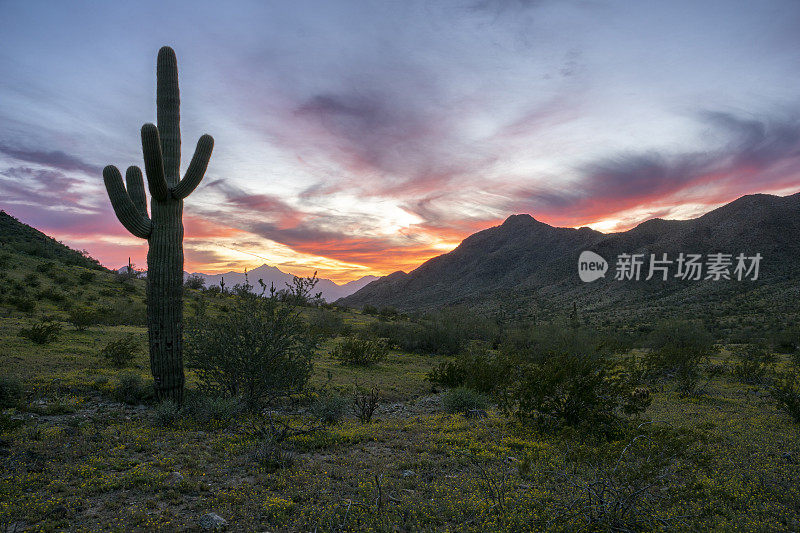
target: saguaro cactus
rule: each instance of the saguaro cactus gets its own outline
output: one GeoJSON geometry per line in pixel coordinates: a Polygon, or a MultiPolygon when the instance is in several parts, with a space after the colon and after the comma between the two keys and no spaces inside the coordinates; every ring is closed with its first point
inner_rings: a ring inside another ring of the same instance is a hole
{"type": "Polygon", "coordinates": [[[117,218],[133,235],[148,240],[149,248],[147,258],[147,315],[151,371],[154,378],[156,398],[182,402],[184,383],[182,348],[183,334],[182,304],[183,288],[183,228],[182,219],[183,201],[198,185],[204,176],[213,147],[213,138],[208,135],[201,136],[190,164],[182,180],[179,175],[180,158],[179,97],[177,63],[174,51],[169,47],[162,47],[159,52],[157,62],[157,126],[147,122],[141,129],[142,148],[151,202],[150,217],[148,213],[141,169],[135,165],[127,168],[125,187],[119,170],[111,165],[104,168],[103,175],[106,188],[117,218]]]}

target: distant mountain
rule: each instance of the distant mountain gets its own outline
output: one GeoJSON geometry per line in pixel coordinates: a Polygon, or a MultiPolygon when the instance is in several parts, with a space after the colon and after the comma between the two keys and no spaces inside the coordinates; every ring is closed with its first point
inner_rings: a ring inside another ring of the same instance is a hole
{"type": "Polygon", "coordinates": [[[72,249],[8,214],[4,211],[0,211],[0,250],[4,250],[56,260],[66,264],[75,265],[98,270],[105,270],[97,261],[86,254],[72,249]]]}
{"type": "Polygon", "coordinates": [[[500,305],[512,298],[522,298],[528,306],[567,308],[575,301],[582,309],[653,310],[661,305],[674,307],[700,305],[754,291],[761,297],[777,302],[790,301],[798,291],[797,286],[800,279],[800,197],[800,193],[784,197],[760,194],[745,196],[693,220],[649,220],[626,232],[604,234],[586,227],[578,229],[552,227],[527,215],[512,215],[503,224],[469,236],[453,251],[431,259],[409,273],[397,272],[373,282],[339,302],[352,307],[366,305],[393,306],[403,310],[422,310],[457,304],[500,305]],[[653,279],[645,282],[650,255],[667,253],[667,259],[675,260],[680,252],[702,254],[722,253],[754,255],[761,253],[760,275],[757,281],[692,281],[676,279],[674,263],[668,281],[653,279]],[[578,257],[583,250],[595,251],[609,262],[607,276],[591,283],[583,283],[578,276],[578,257]],[[621,254],[646,254],[640,281],[614,279],[616,258],[621,254]]]}
{"type": "MultiPolygon", "coordinates": [[[[340,285],[328,279],[320,278],[313,292],[321,292],[323,297],[326,301],[331,302],[351,294],[359,290],[369,283],[378,279],[376,276],[365,276],[359,279],[340,285]]],[[[264,264],[247,272],[247,276],[250,284],[254,286],[254,290],[260,291],[258,280],[262,279],[267,286],[274,284],[276,290],[285,289],[287,283],[291,285],[294,275],[286,273],[275,267],[264,264]]],[[[218,285],[224,279],[225,287],[230,288],[237,284],[243,284],[245,280],[245,273],[231,271],[223,274],[210,274],[198,273],[190,274],[202,277],[206,282],[207,287],[218,285]]]]}

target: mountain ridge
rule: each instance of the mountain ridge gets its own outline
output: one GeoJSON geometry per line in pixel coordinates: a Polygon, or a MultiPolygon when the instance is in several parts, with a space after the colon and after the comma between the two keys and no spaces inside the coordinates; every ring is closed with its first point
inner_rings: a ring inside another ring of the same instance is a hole
{"type": "MultiPolygon", "coordinates": [[[[359,290],[372,281],[377,280],[377,276],[368,275],[346,283],[340,284],[326,278],[319,278],[313,293],[321,292],[324,299],[330,302],[349,295],[359,290]]],[[[266,264],[262,265],[246,272],[249,283],[254,286],[254,290],[261,290],[257,280],[263,279],[267,286],[274,284],[276,290],[285,289],[287,283],[291,284],[295,275],[281,271],[278,267],[266,264]]],[[[232,287],[237,284],[243,284],[245,280],[245,272],[230,271],[225,273],[216,274],[194,273],[185,273],[185,277],[192,275],[201,276],[206,282],[206,286],[218,285],[224,277],[226,287],[232,287]]]]}
{"type": "Polygon", "coordinates": [[[527,214],[510,215],[501,225],[483,230],[467,237],[451,252],[432,258],[408,273],[399,271],[369,284],[359,291],[341,300],[341,304],[353,307],[366,305],[391,306],[404,310],[425,310],[449,305],[470,304],[502,299],[504,293],[526,293],[534,300],[549,300],[565,303],[580,301],[586,304],[593,297],[612,303],[629,298],[640,303],[663,292],[665,296],[678,292],[693,300],[723,288],[710,286],[702,282],[682,286],[672,279],[662,283],[644,282],[614,285],[610,279],[614,272],[613,258],[620,253],[668,253],[670,258],[679,253],[761,253],[764,257],[762,282],[777,283],[797,278],[800,259],[800,192],[783,197],[764,194],[746,195],[694,219],[682,220],[650,219],[624,232],[604,233],[588,228],[561,228],[548,225],[527,214]],[[592,250],[610,262],[607,277],[590,284],[583,284],[577,277],[577,258],[582,250],[592,250]]]}

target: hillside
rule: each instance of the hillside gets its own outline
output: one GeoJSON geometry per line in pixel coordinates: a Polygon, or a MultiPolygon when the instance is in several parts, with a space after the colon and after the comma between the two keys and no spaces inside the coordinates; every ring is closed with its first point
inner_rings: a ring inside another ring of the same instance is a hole
{"type": "Polygon", "coordinates": [[[0,211],[0,250],[14,252],[46,259],[53,259],[65,264],[100,270],[105,270],[96,260],[83,253],[74,250],[61,243],[30,226],[26,225],[4,211],[0,211]]]}
{"type": "Polygon", "coordinates": [[[393,306],[403,310],[428,309],[455,304],[498,305],[511,295],[523,298],[523,304],[542,308],[572,306],[573,301],[584,309],[598,311],[610,309],[631,312],[663,304],[670,307],[698,305],[709,300],[728,300],[735,295],[745,293],[769,298],[776,303],[790,299],[797,290],[792,281],[800,278],[800,194],[783,197],[760,194],[743,197],[693,220],[649,220],[626,232],[605,234],[586,228],[557,228],[538,221],[529,215],[512,215],[503,224],[469,236],[452,252],[433,258],[409,273],[398,272],[374,282],[339,303],[355,307],[366,305],[393,306]],[[759,279],[755,281],[688,281],[673,278],[645,280],[650,253],[675,260],[680,252],[703,254],[720,253],[762,255],[759,279]],[[583,250],[595,251],[610,263],[605,277],[592,283],[581,283],[577,269],[578,257],[583,250]],[[616,256],[624,254],[646,254],[640,282],[614,280],[616,256]]]}

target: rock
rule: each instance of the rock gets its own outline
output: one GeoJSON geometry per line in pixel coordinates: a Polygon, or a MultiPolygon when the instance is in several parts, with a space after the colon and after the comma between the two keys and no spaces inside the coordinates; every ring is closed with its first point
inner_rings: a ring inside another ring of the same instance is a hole
{"type": "Polygon", "coordinates": [[[404,470],[402,473],[402,477],[405,478],[412,477],[416,475],[416,473],[412,470],[404,470]]]}
{"type": "Polygon", "coordinates": [[[204,515],[200,518],[199,523],[200,527],[205,530],[222,530],[226,528],[228,524],[226,520],[217,514],[212,512],[211,512],[204,515]]]}

